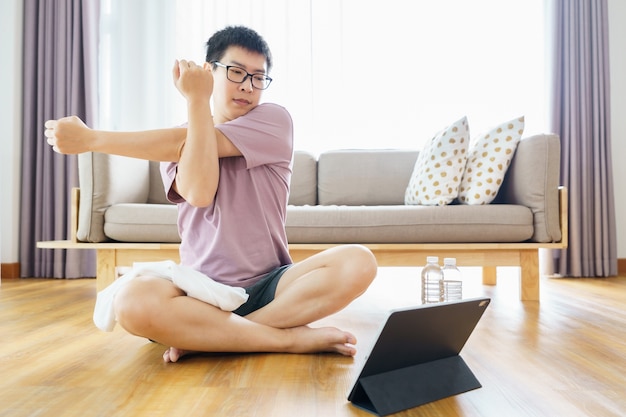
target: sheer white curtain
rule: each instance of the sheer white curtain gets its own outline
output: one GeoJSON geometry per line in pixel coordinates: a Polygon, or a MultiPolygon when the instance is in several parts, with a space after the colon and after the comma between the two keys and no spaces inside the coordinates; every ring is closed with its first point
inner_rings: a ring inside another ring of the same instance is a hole
{"type": "Polygon", "coordinates": [[[268,42],[274,55],[273,84],[264,94],[264,101],[278,102],[288,108],[294,118],[297,148],[316,152],[331,148],[419,147],[436,132],[464,115],[468,116],[472,136],[510,118],[526,115],[526,134],[545,131],[547,125],[543,18],[544,0],[440,0],[436,2],[393,0],[216,0],[211,2],[200,0],[103,0],[103,72],[109,71],[111,78],[102,85],[103,111],[111,110],[101,118],[106,128],[144,128],[178,124],[185,120],[185,106],[172,85],[170,69],[176,57],[203,61],[205,42],[213,32],[227,25],[242,24],[255,28],[268,42]]]}
{"type": "Polygon", "coordinates": [[[170,115],[178,97],[171,80],[171,70],[174,60],[174,49],[175,27],[173,23],[175,4],[174,0],[101,0],[100,43],[100,128],[119,130],[137,130],[171,126],[174,121],[170,115]]]}

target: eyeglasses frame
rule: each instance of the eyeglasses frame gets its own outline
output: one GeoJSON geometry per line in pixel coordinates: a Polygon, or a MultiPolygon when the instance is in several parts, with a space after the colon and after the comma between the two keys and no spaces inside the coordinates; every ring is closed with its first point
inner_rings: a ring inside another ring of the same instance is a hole
{"type": "Polygon", "coordinates": [[[226,75],[228,80],[235,83],[239,84],[243,84],[247,80],[250,78],[252,87],[259,90],[264,90],[268,88],[273,80],[272,78],[265,74],[261,73],[249,73],[243,68],[239,66],[235,65],[226,65],[218,61],[213,61],[210,63],[226,69],[226,75]],[[229,68],[236,68],[240,70],[246,74],[243,80],[239,82],[233,80],[229,78],[229,68]],[[260,88],[254,85],[253,81],[255,76],[259,76],[259,75],[263,76],[267,80],[267,84],[264,88],[260,88]]]}

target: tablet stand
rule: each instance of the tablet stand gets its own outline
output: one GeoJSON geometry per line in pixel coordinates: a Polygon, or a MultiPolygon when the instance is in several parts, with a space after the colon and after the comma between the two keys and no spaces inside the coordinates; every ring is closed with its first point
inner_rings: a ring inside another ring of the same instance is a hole
{"type": "Polygon", "coordinates": [[[411,408],[444,398],[482,387],[480,383],[460,356],[456,355],[450,357],[360,378],[357,382],[352,402],[356,406],[379,416],[383,416],[411,408]]]}

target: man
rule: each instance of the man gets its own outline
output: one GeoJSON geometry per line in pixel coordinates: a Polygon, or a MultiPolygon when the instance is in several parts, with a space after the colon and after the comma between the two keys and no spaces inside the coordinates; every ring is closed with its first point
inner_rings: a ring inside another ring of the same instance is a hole
{"type": "Polygon", "coordinates": [[[246,289],[249,300],[232,314],[190,297],[169,281],[151,276],[139,276],[120,289],[115,297],[114,306],[117,320],[128,332],[171,346],[163,355],[165,362],[175,362],[189,352],[286,352],[303,353],[329,351],[354,356],[356,340],[353,334],[334,328],[309,328],[308,324],[340,310],[365,291],[376,275],[376,260],[368,249],[359,245],[337,246],[293,265],[288,252],[285,222],[293,153],[292,121],[287,111],[276,104],[259,104],[262,92],[270,83],[271,55],[266,43],[256,32],[244,27],[228,27],[214,34],[207,43],[206,61],[202,67],[190,61],[176,61],[173,70],[174,84],[188,103],[188,122],[187,127],[137,132],[107,132],[91,130],[75,117],[46,122],[46,138],[55,151],[68,154],[94,151],[162,161],[162,172],[168,198],[178,205],[178,223],[181,236],[181,264],[192,267],[221,283],[246,289]]]}

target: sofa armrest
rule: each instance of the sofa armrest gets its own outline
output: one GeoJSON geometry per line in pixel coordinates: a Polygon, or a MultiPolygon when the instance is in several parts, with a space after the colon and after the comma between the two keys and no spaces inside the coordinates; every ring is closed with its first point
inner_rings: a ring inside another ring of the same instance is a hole
{"type": "Polygon", "coordinates": [[[525,138],[520,141],[513,159],[506,175],[496,202],[500,203],[517,204],[529,207],[533,213],[534,229],[532,241],[543,243],[560,241],[562,237],[559,214],[560,157],[560,141],[558,136],[553,134],[540,134],[525,138]]]}
{"type": "Polygon", "coordinates": [[[104,233],[104,214],[107,208],[113,204],[124,203],[147,203],[150,182],[149,175],[149,161],[132,158],[90,152],[78,155],[78,167],[80,195],[77,232],[76,237],[79,241],[88,242],[101,242],[109,240],[104,233]]]}

